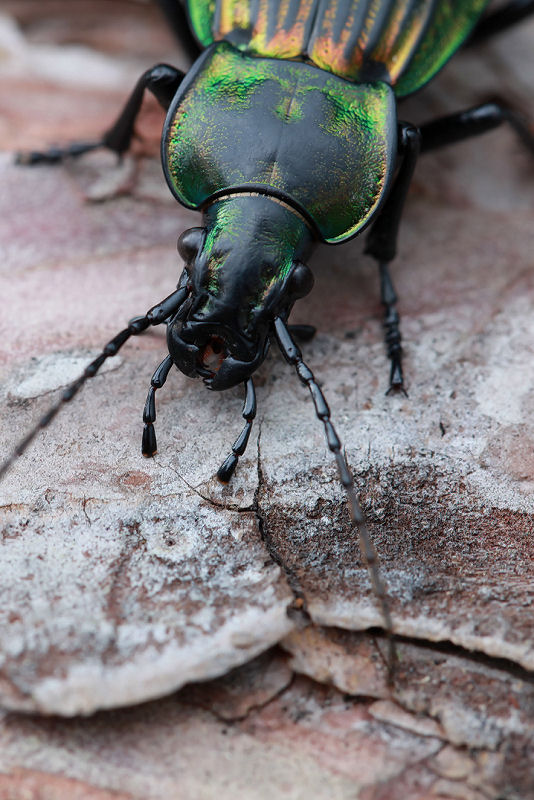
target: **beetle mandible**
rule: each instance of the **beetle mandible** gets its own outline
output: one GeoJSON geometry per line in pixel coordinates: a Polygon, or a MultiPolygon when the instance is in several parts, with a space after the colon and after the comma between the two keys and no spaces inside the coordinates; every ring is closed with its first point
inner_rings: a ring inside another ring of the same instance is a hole
{"type": "Polygon", "coordinates": [[[383,583],[350,472],[324,396],[293,338],[313,335],[313,328],[288,325],[293,304],[312,290],[313,278],[306,262],[315,243],[341,244],[369,227],[366,250],[378,263],[386,345],[390,362],[389,391],[404,391],[401,339],[396,295],[388,266],[396,254],[399,222],[419,153],[475,136],[508,122],[533,152],[534,137],[519,113],[496,103],[486,103],[420,126],[397,121],[397,102],[424,86],[466,40],[484,40],[534,10],[533,0],[518,0],[482,18],[488,0],[372,0],[304,0],[249,2],[190,0],[184,11],[177,0],[161,0],[175,31],[196,60],[187,75],[166,64],[157,65],[142,76],[115,124],[98,141],[30,154],[20,159],[24,163],[56,162],[103,146],[121,156],[129,148],[145,88],[152,92],[167,112],[162,138],[162,163],[169,187],[180,204],[203,213],[202,226],[181,233],[177,247],[186,264],[175,291],[115,336],[19,445],[0,469],[0,477],[37,434],[127,340],[154,325],[166,324],[169,353],[153,374],[144,410],[143,455],[156,454],[155,397],[173,365],[190,377],[200,377],[210,390],[223,390],[242,383],[245,389],[244,428],[216,475],[226,483],[246,449],[257,409],[252,374],[263,361],[274,342],[310,392],[347,495],[351,519],[358,528],[387,631],[392,627],[383,583]]]}

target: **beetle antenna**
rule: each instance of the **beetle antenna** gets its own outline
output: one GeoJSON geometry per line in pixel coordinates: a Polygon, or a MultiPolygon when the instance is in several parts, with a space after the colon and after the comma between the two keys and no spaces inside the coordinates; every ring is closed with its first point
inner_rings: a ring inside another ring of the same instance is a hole
{"type": "Polygon", "coordinates": [[[71,401],[88,379],[94,377],[107,359],[115,355],[131,336],[139,335],[149,327],[160,324],[177,311],[187,297],[188,292],[185,287],[178,289],[162,301],[153,307],[143,316],[137,317],[130,322],[128,326],[107,343],[98,357],[89,364],[78,378],[64,389],[58,401],[42,416],[38,422],[17,445],[11,454],[0,466],[0,481],[5,475],[17,458],[23,454],[41,430],[47,427],[59,412],[63,405],[71,401]]]}
{"type": "Polygon", "coordinates": [[[340,479],[346,494],[352,525],[357,527],[359,536],[360,548],[366,562],[374,593],[379,603],[386,633],[388,638],[388,683],[392,682],[397,655],[394,642],[392,620],[385,585],[380,574],[378,556],[367,527],[367,523],[356,492],[356,488],[339,438],[331,421],[330,410],[324,395],[312,372],[302,359],[301,351],[293,340],[286,324],[279,316],[274,319],[274,330],[281,352],[288,363],[294,367],[301,382],[309,389],[318,419],[323,422],[327,444],[336,461],[340,479]]]}

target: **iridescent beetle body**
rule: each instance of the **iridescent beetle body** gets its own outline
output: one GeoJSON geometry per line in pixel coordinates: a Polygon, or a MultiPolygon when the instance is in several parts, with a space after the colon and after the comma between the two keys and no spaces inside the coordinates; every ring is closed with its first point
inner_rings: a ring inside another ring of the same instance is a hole
{"type": "MultiPolygon", "coordinates": [[[[267,352],[269,329],[275,316],[288,313],[299,292],[291,294],[288,274],[307,255],[314,240],[338,244],[357,234],[371,222],[387,196],[398,160],[396,97],[412,93],[429,80],[468,35],[487,1],[458,2],[334,2],[327,0],[247,3],[222,0],[215,4],[195,0],[186,7],[196,39],[207,48],[182,81],[170,105],[162,137],[162,162],[167,181],[176,199],[189,208],[205,211],[205,239],[199,241],[193,273],[202,273],[190,312],[169,327],[169,350],[177,366],[188,375],[202,374],[210,389],[225,389],[249,377],[267,352]],[[202,353],[214,342],[227,353],[215,374],[206,375],[202,353]],[[242,217],[253,221],[256,235],[248,244],[237,234],[242,217]],[[283,251],[275,264],[263,248],[283,251]],[[206,212],[215,204],[217,213],[206,212]],[[245,253],[246,265],[239,266],[245,253]]],[[[401,388],[400,335],[392,331],[397,354],[390,385],[401,388]]],[[[374,249],[379,262],[391,260],[379,244],[374,249]]]]}
{"type": "MultiPolygon", "coordinates": [[[[54,162],[102,146],[122,155],[130,145],[145,88],[151,90],[167,112],[162,139],[162,164],[171,192],[182,205],[203,212],[203,226],[182,233],[177,246],[186,264],[176,290],[114,337],[0,467],[0,477],[55,415],[126,341],[151,326],[166,323],[169,354],[154,372],[144,411],[143,454],[155,455],[155,391],[162,387],[173,364],[188,376],[201,377],[209,389],[222,390],[242,382],[245,388],[244,427],[217,476],[227,482],[246,448],[257,407],[252,376],[274,341],[311,394],[317,417],[323,423],[328,447],[333,453],[381,609],[386,631],[393,632],[385,591],[352,478],[324,396],[292,337],[288,321],[294,302],[311,290],[314,280],[305,262],[315,243],[340,244],[369,226],[366,251],[378,261],[387,353],[390,360],[390,389],[403,390],[399,318],[388,264],[394,259],[401,213],[419,153],[481,134],[507,121],[534,153],[534,137],[523,117],[506,106],[489,102],[417,127],[397,121],[397,101],[423,87],[467,39],[484,40],[534,11],[534,0],[517,0],[480,20],[487,0],[189,0],[186,12],[193,38],[178,0],[159,0],[189,53],[205,48],[186,75],[167,65],[159,65],[143,74],[119,118],[99,141],[21,156],[20,163],[54,162]]],[[[297,326],[293,333],[309,336],[313,329],[297,326]]]]}
{"type": "Polygon", "coordinates": [[[185,374],[195,374],[195,359],[188,356],[183,341],[199,344],[199,334],[209,333],[226,343],[231,357],[240,362],[229,373],[227,361],[206,381],[212,389],[224,389],[247,378],[260,361],[272,321],[290,299],[286,282],[295,265],[308,255],[313,239],[341,242],[364,226],[380,203],[391,179],[396,155],[396,128],[394,98],[387,84],[352,84],[306,63],[251,57],[224,42],[212,45],[197,62],[180,87],[170,107],[162,136],[162,155],[166,178],[176,198],[190,208],[205,209],[206,230],[192,272],[203,277],[195,292],[195,300],[179,334],[172,324],[169,330],[170,351],[185,374]],[[243,229],[252,225],[255,233],[248,241],[243,229]]]}
{"type": "Polygon", "coordinates": [[[350,83],[307,63],[247,56],[224,42],[213,45],[202,55],[180,87],[168,113],[162,141],[162,159],[168,183],[177,200],[189,208],[202,209],[219,196],[237,192],[255,192],[281,199],[308,221],[317,237],[329,243],[339,243],[358,233],[375,213],[389,187],[396,159],[397,134],[395,101],[392,89],[384,82],[350,83]]]}
{"type": "Polygon", "coordinates": [[[204,48],[220,40],[228,41],[241,51],[251,55],[305,61],[351,82],[383,81],[393,87],[397,97],[404,97],[420,88],[431,79],[465,40],[487,5],[487,0],[362,0],[232,0],[188,0],[187,9],[193,33],[204,48]]]}

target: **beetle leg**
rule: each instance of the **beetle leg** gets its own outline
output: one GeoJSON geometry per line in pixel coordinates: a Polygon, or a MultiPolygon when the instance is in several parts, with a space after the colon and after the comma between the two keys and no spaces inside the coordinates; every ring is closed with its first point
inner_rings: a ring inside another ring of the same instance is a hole
{"type": "Polygon", "coordinates": [[[43,151],[37,151],[19,154],[16,160],[18,164],[29,165],[40,163],[56,163],[67,157],[76,157],[98,148],[107,148],[121,156],[127,151],[130,146],[134,133],[135,122],[141,107],[145,89],[151,91],[165,110],[168,108],[184,76],[182,72],[167,64],[159,64],[144,73],[138,81],[118,118],[108,131],[98,141],[73,143],[62,148],[53,148],[43,151]]]}
{"type": "Polygon", "coordinates": [[[142,454],[146,457],[151,457],[155,455],[157,451],[157,443],[154,426],[156,418],[155,397],[155,391],[163,387],[173,364],[172,356],[168,355],[160,364],[155,371],[151,379],[151,384],[147,396],[144,408],[143,415],[144,427],[142,439],[142,454]]]}
{"type": "Polygon", "coordinates": [[[330,410],[324,395],[312,372],[302,359],[301,351],[292,339],[287,325],[279,316],[274,319],[275,334],[282,354],[288,363],[294,367],[301,382],[309,389],[314,405],[317,418],[323,423],[328,447],[335,458],[341,483],[346,493],[351,521],[358,530],[361,551],[366,562],[374,594],[379,602],[385,630],[388,636],[389,644],[388,666],[389,670],[389,681],[392,682],[396,656],[391,615],[385,585],[380,575],[378,557],[375,547],[369,534],[365,517],[357,496],[355,484],[342,448],[342,444],[332,423],[330,410]]]}
{"type": "Polygon", "coordinates": [[[403,382],[401,337],[399,325],[399,316],[396,306],[397,298],[389,271],[389,263],[396,255],[398,233],[402,212],[415,167],[420,148],[421,136],[417,128],[406,123],[399,123],[399,151],[402,161],[391,189],[377,220],[373,225],[368,236],[365,251],[378,261],[380,274],[381,300],[385,310],[384,319],[385,341],[390,362],[389,392],[400,391],[406,394],[403,382]]]}
{"type": "Polygon", "coordinates": [[[505,5],[486,15],[476,26],[467,43],[469,45],[478,44],[485,41],[492,36],[505,30],[525,18],[534,13],[534,0],[513,0],[505,5]]]}
{"type": "Polygon", "coordinates": [[[175,291],[161,302],[154,306],[142,317],[137,317],[130,321],[129,325],[109,341],[98,356],[88,365],[80,376],[63,390],[58,400],[39,420],[24,438],[17,445],[11,454],[0,465],[0,480],[19,456],[23,454],[40,431],[49,425],[64,405],[72,400],[89,378],[94,377],[108,358],[116,355],[129,338],[140,334],[152,325],[161,324],[173,310],[179,308],[186,298],[188,293],[186,287],[175,291]]]}
{"type": "Polygon", "coordinates": [[[487,102],[464,111],[434,120],[420,126],[421,136],[421,151],[424,152],[455,143],[490,131],[504,123],[509,123],[523,143],[534,153],[534,130],[525,117],[515,110],[499,103],[487,102]]]}
{"type": "Polygon", "coordinates": [[[386,394],[396,391],[400,391],[407,396],[403,381],[401,336],[399,324],[400,318],[396,307],[397,297],[389,270],[388,262],[379,262],[381,299],[384,309],[384,315],[383,324],[388,357],[391,363],[390,369],[389,386],[386,394]]]}
{"type": "Polygon", "coordinates": [[[164,109],[168,109],[185,74],[171,66],[164,64],[159,64],[149,70],[142,75],[115,123],[104,135],[102,141],[103,145],[120,155],[129,148],[134,132],[134,126],[141,107],[144,92],[147,88],[153,94],[164,109]]]}
{"type": "Polygon", "coordinates": [[[242,411],[242,415],[245,420],[245,425],[242,431],[235,441],[232,447],[232,451],[222,464],[217,473],[217,478],[223,483],[228,483],[234,472],[238,462],[239,457],[243,455],[248,444],[253,421],[256,415],[257,410],[255,388],[251,377],[244,383],[245,389],[245,398],[242,411]]]}

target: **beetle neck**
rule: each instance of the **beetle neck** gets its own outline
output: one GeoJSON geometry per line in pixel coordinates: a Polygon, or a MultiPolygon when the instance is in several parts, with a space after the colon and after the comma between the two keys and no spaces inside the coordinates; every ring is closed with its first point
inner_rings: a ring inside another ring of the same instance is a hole
{"type": "Polygon", "coordinates": [[[204,212],[204,223],[207,231],[203,249],[197,262],[196,291],[201,311],[203,317],[223,320],[244,332],[255,328],[260,320],[269,316],[282,300],[286,282],[296,263],[307,258],[313,243],[312,233],[306,223],[293,209],[267,196],[254,193],[231,194],[212,203],[204,212]]]}

